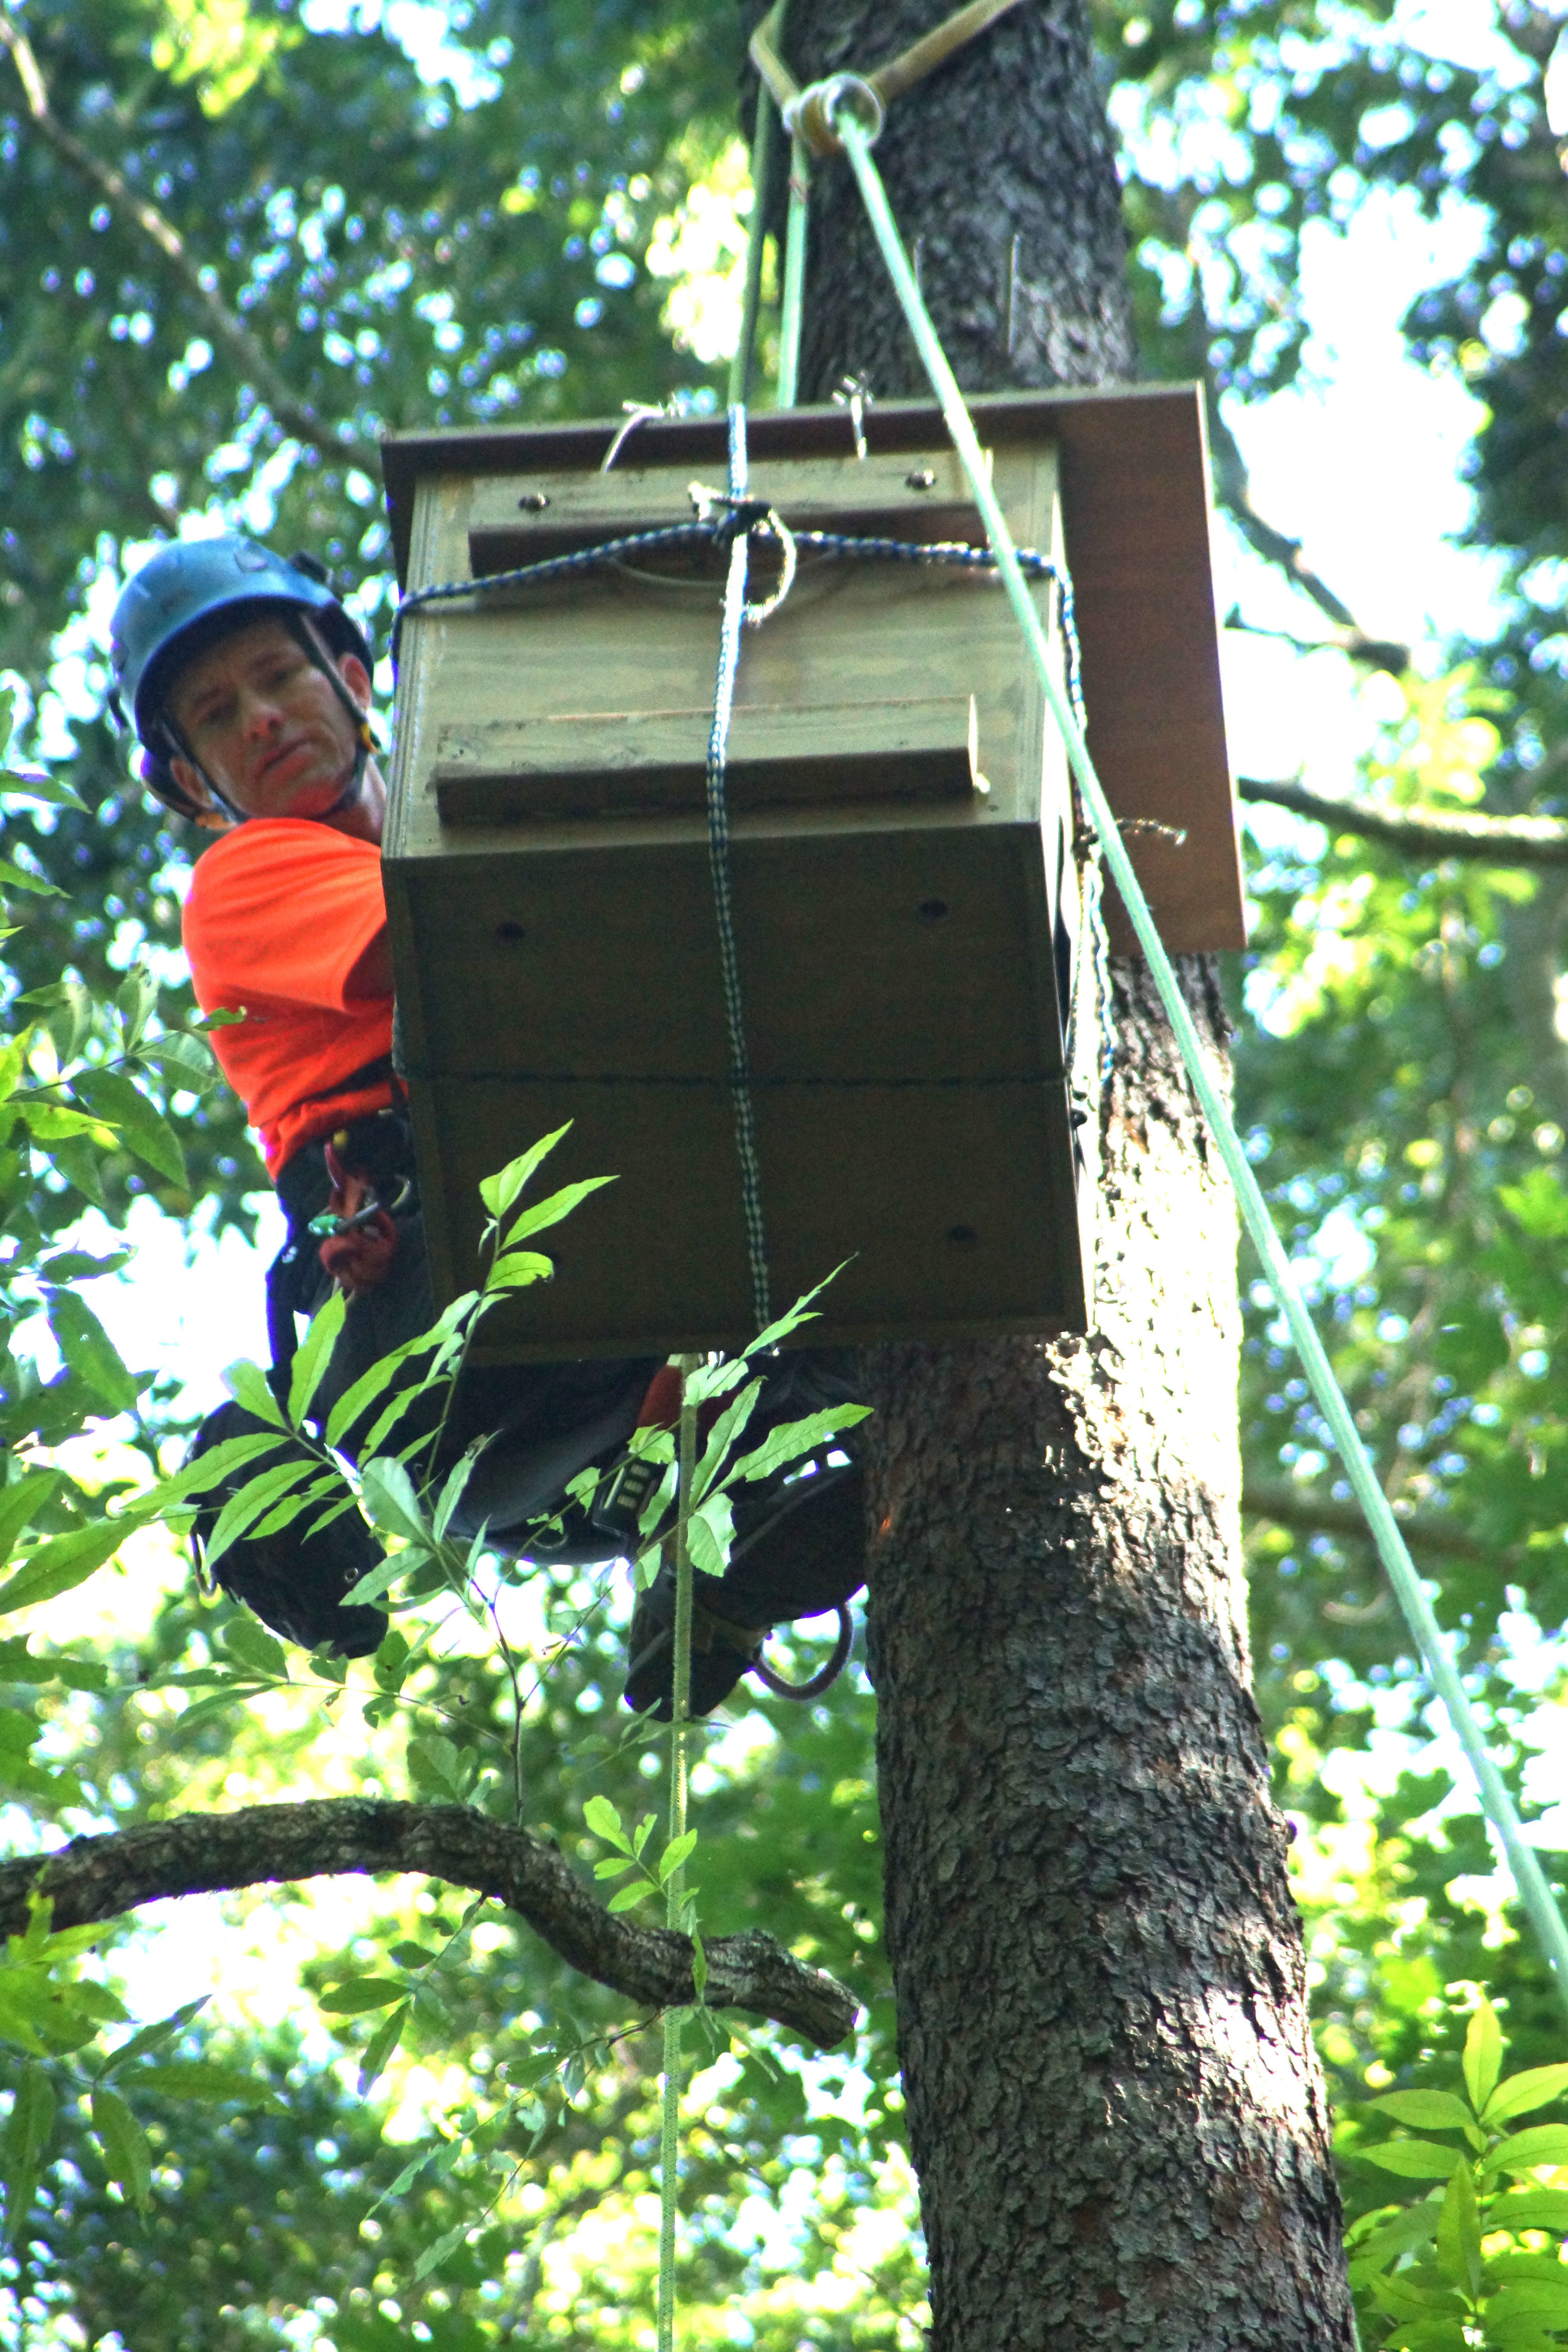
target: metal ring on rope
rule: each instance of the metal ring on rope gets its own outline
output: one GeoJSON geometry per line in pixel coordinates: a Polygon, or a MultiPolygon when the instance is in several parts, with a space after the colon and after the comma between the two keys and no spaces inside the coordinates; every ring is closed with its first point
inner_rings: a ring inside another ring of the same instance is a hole
{"type": "Polygon", "coordinates": [[[838,1678],[847,1662],[853,1641],[853,1619],[847,1603],[837,1603],[838,1631],[832,1654],[823,1667],[805,1682],[795,1685],[784,1680],[759,1656],[752,1660],[749,1667],[773,1694],[794,1702],[805,1702],[821,1695],[838,1678]]]}

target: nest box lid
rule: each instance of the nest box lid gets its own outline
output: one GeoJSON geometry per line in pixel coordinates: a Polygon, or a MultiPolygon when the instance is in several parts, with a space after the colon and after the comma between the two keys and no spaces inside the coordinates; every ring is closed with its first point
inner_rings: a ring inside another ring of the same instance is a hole
{"type": "MultiPolygon", "coordinates": [[[[1081,645],[1089,746],[1115,813],[1131,827],[1126,842],[1169,950],[1177,954],[1246,945],[1236,806],[1226,747],[1211,568],[1207,448],[1201,387],[1189,383],[976,397],[971,407],[982,444],[1053,440],[1058,451],[1063,527],[1081,645]]],[[[423,432],[388,436],[382,456],[400,584],[405,584],[416,488],[425,478],[457,475],[591,473],[598,468],[624,419],[527,427],[423,432]]],[[[747,436],[753,459],[841,456],[850,444],[851,423],[841,406],[750,414],[747,436]]],[[[664,465],[724,467],[726,422],[717,417],[652,418],[638,424],[621,461],[638,469],[664,465]]],[[[865,413],[866,441],[876,455],[928,449],[946,438],[939,410],[931,402],[885,401],[865,413]]],[[[1111,945],[1121,952],[1135,944],[1120,905],[1110,905],[1111,945]]]]}

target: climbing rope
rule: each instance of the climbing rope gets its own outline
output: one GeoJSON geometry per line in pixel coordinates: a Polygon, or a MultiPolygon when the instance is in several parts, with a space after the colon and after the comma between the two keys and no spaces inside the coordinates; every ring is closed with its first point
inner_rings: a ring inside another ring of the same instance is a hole
{"type": "Polygon", "coordinates": [[[1047,637],[1016,555],[968,409],[909,266],[870,149],[881,110],[874,93],[845,76],[820,92],[820,109],[838,135],[856,178],[874,234],[984,521],[1002,580],[1058,727],[1108,869],[1139,938],[1201,1108],[1233,1184],[1242,1213],[1405,1620],[1477,1780],[1484,1812],[1498,1835],[1517,1890],[1552,1969],[1560,1997],[1568,2008],[1568,1931],[1487,1744],[1395,1518],[1329,1360],[1204,1050],[1110,806],[1089,756],[1078,714],[1058,683],[1047,637]]]}
{"type": "Polygon", "coordinates": [[[727,745],[742,625],[765,619],[782,599],[782,589],[762,607],[748,608],[746,597],[750,547],[753,530],[771,529],[771,509],[749,501],[745,409],[737,404],[729,410],[729,512],[741,526],[733,530],[722,608],[720,646],[706,765],[706,797],[710,870],[717,926],[729,1061],[728,1077],[741,1171],[742,1210],[755,1329],[763,1330],[773,1321],[752,1086],[744,1024],[739,961],[733,921],[726,779],[727,745]]]}

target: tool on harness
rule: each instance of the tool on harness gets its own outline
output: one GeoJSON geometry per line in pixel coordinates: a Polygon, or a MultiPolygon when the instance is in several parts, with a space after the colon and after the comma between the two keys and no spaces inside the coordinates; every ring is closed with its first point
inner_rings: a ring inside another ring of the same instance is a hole
{"type": "MultiPolygon", "coordinates": [[[[399,1244],[395,1215],[411,1198],[412,1187],[406,1177],[401,1180],[394,1201],[383,1206],[374,1178],[362,1168],[344,1165],[333,1140],[323,1146],[324,1164],[332,1187],[327,1209],[310,1220],[308,1231],[321,1241],[318,1255],[321,1267],[346,1297],[352,1297],[385,1281],[399,1244]]],[[[345,1129],[343,1149],[350,1148],[345,1129]]]]}

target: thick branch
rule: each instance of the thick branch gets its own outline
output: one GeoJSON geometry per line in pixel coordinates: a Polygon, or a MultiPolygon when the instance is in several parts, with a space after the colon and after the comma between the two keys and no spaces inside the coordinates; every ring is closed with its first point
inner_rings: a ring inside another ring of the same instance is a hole
{"type": "Polygon", "coordinates": [[[1237,792],[1243,800],[1278,805],[1338,831],[1358,834],[1412,856],[1475,858],[1508,865],[1544,867],[1568,866],[1568,821],[1541,816],[1500,816],[1447,812],[1421,806],[1397,812],[1381,811],[1367,803],[1314,793],[1294,780],[1237,779],[1237,792]]]}
{"type": "MultiPolygon", "coordinates": [[[[1246,1478],[1241,1504],[1244,1514],[1294,1529],[1373,1540],[1365,1520],[1353,1498],[1337,1498],[1289,1479],[1246,1478]]],[[[1400,1530],[1413,1557],[1469,1561],[1495,1569],[1500,1576],[1516,1571],[1523,1557],[1521,1547],[1497,1547],[1468,1534],[1440,1513],[1399,1513],[1400,1530]]]]}
{"type": "MultiPolygon", "coordinates": [[[[108,1919],[153,1900],[326,1874],[418,1873],[488,1896],[518,1914],[570,1965],[629,1999],[656,2010],[695,2000],[689,1937],[606,1913],[553,1846],[524,1831],[508,1828],[468,1808],[357,1800],[327,1800],[247,1808],[230,1814],[193,1814],[110,1835],[78,1839],[42,1864],[34,1856],[0,1864],[0,1936],[26,1928],[27,1893],[36,1885],[53,1898],[55,1928],[108,1919]]],[[[801,1963],[760,1929],[706,1939],[708,2005],[741,2009],[784,2025],[818,2048],[833,2047],[852,2031],[858,2006],[849,1991],[831,1978],[801,1963]]]]}
{"type": "Polygon", "coordinates": [[[50,107],[47,87],[32,47],[0,0],[0,41],[16,64],[32,121],[63,160],[92,186],[156,248],[239,372],[282,427],[298,439],[338,458],[350,455],[357,445],[342,437],[298,399],[259,342],[217,298],[177,231],[158,208],[133,190],[120,173],[93,154],[59,121],[50,107]]]}

